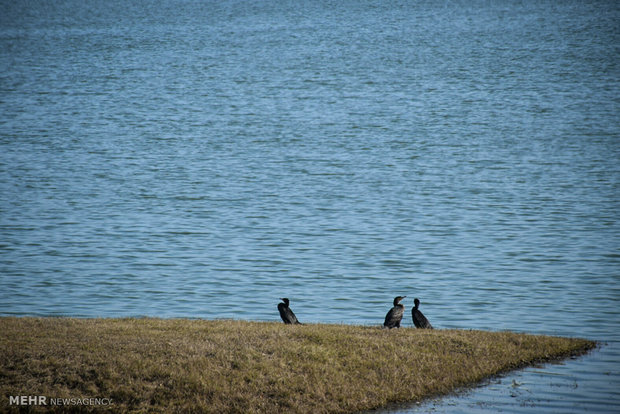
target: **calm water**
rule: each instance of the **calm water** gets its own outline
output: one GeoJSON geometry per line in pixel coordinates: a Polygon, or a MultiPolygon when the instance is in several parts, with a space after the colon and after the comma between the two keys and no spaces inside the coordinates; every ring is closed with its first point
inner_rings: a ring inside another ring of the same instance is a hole
{"type": "Polygon", "coordinates": [[[277,320],[277,298],[288,295],[300,321],[380,324],[395,295],[422,298],[422,309],[436,327],[519,331],[593,338],[607,343],[598,352],[563,364],[536,367],[499,379],[469,393],[398,410],[402,412],[619,412],[620,400],[620,6],[614,1],[311,1],[165,1],[0,1],[0,315],[139,316],[277,320]]]}

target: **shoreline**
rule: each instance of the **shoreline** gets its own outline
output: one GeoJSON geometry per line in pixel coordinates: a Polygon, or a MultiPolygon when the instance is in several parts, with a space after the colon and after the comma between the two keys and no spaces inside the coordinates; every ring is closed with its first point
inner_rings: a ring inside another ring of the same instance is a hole
{"type": "MultiPolygon", "coordinates": [[[[597,342],[584,339],[515,333],[466,330],[419,330],[408,328],[387,330],[374,326],[318,324],[292,326],[281,323],[223,320],[133,318],[0,317],[0,346],[6,351],[0,358],[0,406],[5,409],[19,409],[20,401],[10,398],[17,396],[42,396],[67,401],[93,398],[106,399],[109,404],[91,405],[89,409],[139,412],[179,410],[230,412],[356,412],[384,408],[396,404],[420,402],[475,386],[492,377],[539,363],[556,361],[586,353],[598,346],[597,342]]],[[[50,405],[26,404],[35,410],[50,410],[50,405]]]]}

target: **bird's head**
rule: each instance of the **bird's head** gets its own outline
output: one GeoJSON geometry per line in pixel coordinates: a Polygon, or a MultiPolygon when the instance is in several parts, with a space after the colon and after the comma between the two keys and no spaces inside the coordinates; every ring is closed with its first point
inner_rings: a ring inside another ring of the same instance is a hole
{"type": "Polygon", "coordinates": [[[399,302],[403,299],[407,297],[405,296],[398,296],[396,297],[395,297],[393,302],[395,306],[399,304],[399,302]]]}

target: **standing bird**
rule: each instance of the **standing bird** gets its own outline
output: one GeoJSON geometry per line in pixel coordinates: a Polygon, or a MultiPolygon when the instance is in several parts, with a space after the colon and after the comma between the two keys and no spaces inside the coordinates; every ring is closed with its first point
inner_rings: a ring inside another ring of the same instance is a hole
{"type": "Polygon", "coordinates": [[[282,319],[285,324],[301,324],[297,319],[295,315],[289,306],[289,298],[280,298],[284,302],[278,304],[277,307],[279,311],[280,315],[282,319]]]}
{"type": "Polygon", "coordinates": [[[398,296],[394,298],[393,304],[394,305],[387,314],[383,326],[390,329],[395,327],[400,328],[400,323],[403,317],[404,311],[404,305],[398,303],[407,296],[398,296]]]}
{"type": "Polygon", "coordinates": [[[415,298],[414,301],[414,306],[412,309],[412,316],[413,322],[416,328],[429,329],[433,329],[432,325],[418,308],[419,308],[420,303],[419,299],[415,298]]]}

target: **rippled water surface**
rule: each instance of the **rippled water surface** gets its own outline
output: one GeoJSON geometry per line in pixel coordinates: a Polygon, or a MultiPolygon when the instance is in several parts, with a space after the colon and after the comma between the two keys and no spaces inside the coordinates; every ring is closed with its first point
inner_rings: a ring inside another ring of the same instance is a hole
{"type": "Polygon", "coordinates": [[[620,7],[613,1],[420,1],[315,1],[143,1],[63,0],[1,3],[0,14],[0,315],[139,316],[277,320],[277,298],[288,296],[300,321],[380,324],[395,295],[405,295],[408,310],[417,296],[426,315],[437,328],[506,330],[594,338],[607,344],[588,356],[561,364],[528,369],[466,393],[403,411],[620,412],[620,222],[620,7]]]}

